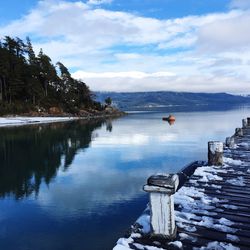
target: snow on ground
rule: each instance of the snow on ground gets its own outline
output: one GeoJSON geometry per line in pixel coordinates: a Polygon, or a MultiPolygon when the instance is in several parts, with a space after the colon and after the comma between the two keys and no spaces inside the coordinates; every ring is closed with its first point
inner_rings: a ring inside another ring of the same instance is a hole
{"type": "MultiPolygon", "coordinates": [[[[213,229],[226,234],[226,239],[236,242],[240,239],[236,236],[232,234],[238,230],[233,227],[234,222],[222,217],[217,219],[214,217],[224,210],[218,207],[233,209],[237,209],[237,206],[227,204],[228,200],[209,197],[204,192],[205,190],[196,186],[199,186],[198,182],[203,182],[203,186],[214,188],[216,192],[221,186],[208,183],[211,181],[221,181],[224,179],[217,174],[224,174],[231,170],[230,164],[241,165],[245,162],[224,157],[224,164],[222,167],[214,166],[204,166],[197,168],[193,175],[195,179],[191,179],[192,186],[190,187],[183,186],[174,196],[175,203],[178,207],[179,211],[175,211],[175,218],[178,227],[183,229],[187,232],[191,233],[197,231],[197,227],[201,226],[209,229],[213,229]]],[[[150,221],[149,210],[148,207],[135,223],[140,226],[136,228],[138,233],[141,238],[141,234],[148,233],[150,229],[150,221]]],[[[214,241],[199,249],[216,249],[237,250],[238,248],[229,243],[214,241]]],[[[129,244],[134,242],[133,236],[132,234],[129,238],[123,238],[118,241],[116,247],[112,250],[121,250],[130,249],[129,244]],[[120,244],[122,248],[118,248],[120,244]]],[[[244,186],[244,177],[240,177],[229,180],[228,183],[232,185],[237,185],[244,186]]],[[[197,239],[185,233],[180,233],[179,236],[180,240],[188,240],[195,242],[197,239]]],[[[133,245],[140,249],[160,250],[161,248],[144,246],[134,243],[133,245]]],[[[182,248],[182,243],[178,241],[168,243],[173,245],[177,248],[182,248]]]]}
{"type": "Polygon", "coordinates": [[[239,237],[235,235],[228,234],[226,235],[227,239],[228,239],[232,241],[238,242],[239,241],[240,241],[239,237]]]}
{"type": "Polygon", "coordinates": [[[237,210],[238,208],[238,207],[234,205],[224,204],[221,206],[227,209],[237,210]]]}
{"type": "Polygon", "coordinates": [[[241,176],[239,177],[227,180],[226,182],[232,185],[237,186],[246,186],[246,184],[244,182],[244,178],[241,176]]]}
{"type": "Polygon", "coordinates": [[[237,145],[242,147],[246,149],[249,149],[250,148],[250,144],[246,142],[241,142],[243,143],[238,143],[237,145]]]}
{"type": "Polygon", "coordinates": [[[194,248],[194,250],[216,250],[214,249],[219,250],[241,250],[237,247],[236,247],[229,243],[230,244],[222,242],[215,241],[213,242],[208,243],[208,245],[204,247],[198,248],[194,248]]]}
{"type": "Polygon", "coordinates": [[[15,126],[31,124],[35,124],[39,123],[39,124],[43,123],[62,122],[74,120],[79,118],[75,117],[24,117],[18,116],[16,117],[0,117],[0,127],[11,126],[15,126]]]}
{"type": "Polygon", "coordinates": [[[138,218],[136,222],[137,223],[142,226],[141,233],[142,233],[146,234],[150,232],[150,215],[148,214],[144,214],[138,218]]]}
{"type": "Polygon", "coordinates": [[[241,165],[244,163],[240,160],[235,160],[231,158],[225,157],[223,157],[223,162],[226,164],[241,165]]]}

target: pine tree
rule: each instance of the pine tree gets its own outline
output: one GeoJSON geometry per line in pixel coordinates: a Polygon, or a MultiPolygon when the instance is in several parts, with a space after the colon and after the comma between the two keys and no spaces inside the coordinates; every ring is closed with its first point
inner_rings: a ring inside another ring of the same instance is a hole
{"type": "Polygon", "coordinates": [[[49,84],[52,84],[53,86],[53,81],[57,79],[57,75],[55,67],[52,65],[50,57],[43,53],[42,49],[41,49],[38,56],[38,60],[40,69],[40,79],[42,83],[44,90],[44,94],[47,98],[48,94],[48,88],[49,84]]]}
{"type": "Polygon", "coordinates": [[[73,79],[68,69],[60,62],[56,63],[59,69],[60,75],[58,75],[56,69],[49,56],[44,53],[41,49],[37,57],[35,53],[30,39],[28,36],[25,43],[19,38],[12,38],[7,36],[0,40],[0,103],[4,104],[0,106],[0,114],[11,112],[23,112],[23,110],[29,111],[37,105],[46,109],[52,106],[56,106],[60,107],[67,112],[76,113],[83,108],[96,108],[101,109],[102,107],[100,103],[93,101],[93,95],[87,85],[81,81],[73,79]]]}
{"type": "Polygon", "coordinates": [[[28,55],[28,61],[30,65],[37,65],[38,61],[36,57],[35,53],[33,49],[33,47],[31,43],[31,41],[29,37],[27,37],[26,40],[26,51],[28,55]]]}

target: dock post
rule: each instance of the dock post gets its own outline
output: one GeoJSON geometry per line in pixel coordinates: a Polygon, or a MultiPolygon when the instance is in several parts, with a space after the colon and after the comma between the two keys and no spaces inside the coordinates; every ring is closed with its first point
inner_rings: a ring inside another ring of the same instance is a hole
{"type": "Polygon", "coordinates": [[[242,119],[242,128],[246,128],[248,125],[248,120],[246,119],[242,119]]]}
{"type": "Polygon", "coordinates": [[[234,137],[233,136],[231,137],[227,137],[225,143],[225,145],[229,148],[233,148],[235,144],[234,137]]]}
{"type": "Polygon", "coordinates": [[[150,211],[151,237],[161,238],[171,240],[176,237],[177,228],[175,223],[174,204],[174,198],[173,196],[177,189],[179,184],[179,180],[178,175],[174,174],[169,174],[167,175],[153,175],[147,180],[147,184],[143,186],[144,191],[149,192],[150,198],[150,211]]]}
{"type": "Polygon", "coordinates": [[[214,165],[218,166],[219,165],[223,165],[223,143],[218,141],[209,141],[208,144],[208,165],[214,165]]]}
{"type": "Polygon", "coordinates": [[[243,136],[243,129],[241,128],[236,128],[235,131],[235,136],[243,136]]]}
{"type": "Polygon", "coordinates": [[[247,126],[250,126],[250,118],[248,116],[247,121],[247,126]]]}

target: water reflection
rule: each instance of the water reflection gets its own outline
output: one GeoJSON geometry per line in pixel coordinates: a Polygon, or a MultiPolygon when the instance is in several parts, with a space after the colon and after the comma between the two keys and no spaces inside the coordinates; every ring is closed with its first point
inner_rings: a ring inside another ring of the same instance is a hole
{"type": "Polygon", "coordinates": [[[175,126],[167,126],[161,119],[162,113],[156,113],[144,114],[126,117],[122,119],[114,121],[112,125],[112,134],[107,128],[107,122],[98,131],[98,137],[93,138],[91,146],[86,153],[79,154],[71,166],[71,170],[67,172],[59,171],[57,178],[50,188],[49,193],[45,188],[40,194],[39,201],[45,209],[55,216],[64,217],[75,215],[80,211],[86,215],[95,214],[105,214],[108,209],[113,205],[117,203],[123,204],[142,195],[141,187],[149,175],[159,172],[176,172],[186,164],[194,160],[206,160],[207,150],[207,141],[213,139],[224,140],[225,136],[231,134],[236,126],[241,122],[242,113],[232,111],[223,114],[223,119],[220,120],[221,113],[215,112],[208,112],[204,114],[201,112],[191,113],[180,113],[176,114],[177,120],[175,126]],[[59,204],[53,208],[54,203],[59,204]],[[76,194],[81,194],[80,197],[76,194]]]}
{"type": "Polygon", "coordinates": [[[107,250],[112,249],[116,241],[135,220],[144,208],[147,202],[147,197],[142,190],[142,186],[151,174],[166,172],[175,172],[192,160],[206,159],[207,149],[207,140],[223,140],[234,132],[235,127],[241,126],[241,118],[248,116],[249,109],[238,109],[224,112],[175,112],[176,121],[173,127],[161,120],[169,111],[162,113],[137,113],[115,120],[85,122],[81,121],[69,123],[0,129],[0,249],[12,250],[27,249],[45,250],[66,249],[107,250]]]}
{"type": "Polygon", "coordinates": [[[111,121],[110,119],[106,121],[106,130],[110,132],[112,132],[112,127],[113,129],[112,123],[112,119],[111,121]]]}
{"type": "MultiPolygon", "coordinates": [[[[215,139],[224,139],[224,135],[230,135],[232,128],[238,126],[243,113],[237,110],[228,112],[223,114],[223,119],[220,119],[221,112],[206,112],[204,116],[203,112],[187,113],[176,113],[177,121],[174,126],[167,126],[161,119],[162,113],[135,114],[113,122],[112,120],[87,122],[83,121],[45,125],[34,125],[30,127],[8,128],[0,128],[0,197],[12,194],[18,199],[34,194],[38,195],[42,183],[47,185],[53,180],[56,184],[50,187],[50,191],[44,191],[40,198],[44,202],[55,198],[53,187],[58,190],[67,184],[69,189],[73,188],[72,192],[69,191],[69,198],[73,198],[76,186],[82,194],[82,201],[88,200],[88,210],[96,206],[96,201],[107,204],[107,199],[110,204],[115,201],[130,199],[138,194],[140,187],[147,176],[157,171],[175,172],[185,164],[193,160],[206,158],[207,141],[215,139]],[[126,185],[128,179],[130,182],[125,193],[122,184],[126,185]],[[81,151],[87,147],[91,146],[87,154],[81,151]],[[71,165],[70,172],[65,171],[71,165]],[[83,191],[88,189],[92,191],[87,193],[83,191]],[[75,156],[81,152],[76,159],[75,156]]],[[[62,198],[64,196],[58,193],[58,197],[62,198]]]]}
{"type": "Polygon", "coordinates": [[[88,123],[81,121],[80,122],[62,123],[58,123],[47,125],[34,125],[30,127],[10,128],[0,128],[0,196],[3,197],[12,193],[17,198],[28,196],[34,192],[38,194],[40,185],[43,181],[48,185],[54,177],[55,178],[59,167],[62,166],[65,171],[71,164],[79,149],[83,149],[88,147],[92,138],[92,133],[96,128],[101,127],[103,122],[99,121],[88,123]]]}

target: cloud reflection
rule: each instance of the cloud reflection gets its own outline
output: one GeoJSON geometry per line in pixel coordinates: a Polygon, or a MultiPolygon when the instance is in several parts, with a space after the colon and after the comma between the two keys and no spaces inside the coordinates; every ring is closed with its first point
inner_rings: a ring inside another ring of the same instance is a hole
{"type": "Polygon", "coordinates": [[[119,120],[113,121],[113,128],[112,133],[108,132],[104,126],[97,130],[98,135],[92,142],[90,148],[83,152],[79,153],[71,165],[68,171],[59,171],[55,180],[50,186],[49,191],[45,188],[41,189],[38,201],[42,208],[49,212],[52,216],[79,216],[104,213],[114,204],[121,203],[125,203],[130,200],[133,200],[142,195],[142,186],[149,175],[159,172],[173,172],[193,160],[206,159],[207,141],[212,139],[217,140],[224,140],[224,138],[234,132],[234,128],[240,125],[242,117],[248,113],[247,109],[243,109],[235,111],[224,112],[222,117],[222,113],[218,112],[207,112],[204,115],[202,112],[188,113],[176,113],[177,120],[174,127],[170,127],[161,121],[162,114],[133,115],[119,120]]]}

